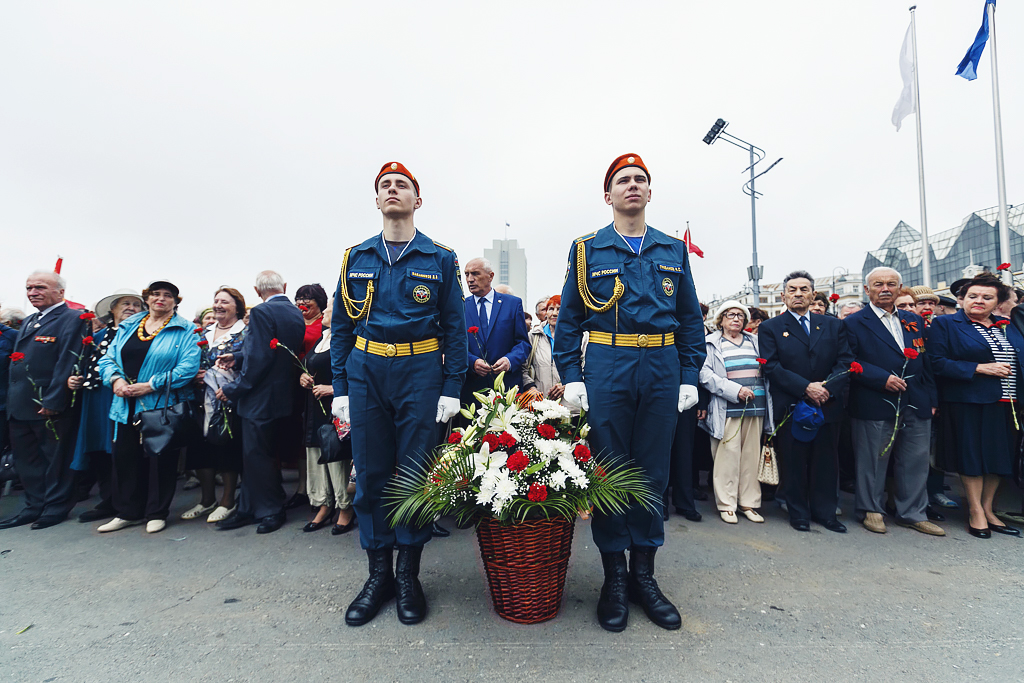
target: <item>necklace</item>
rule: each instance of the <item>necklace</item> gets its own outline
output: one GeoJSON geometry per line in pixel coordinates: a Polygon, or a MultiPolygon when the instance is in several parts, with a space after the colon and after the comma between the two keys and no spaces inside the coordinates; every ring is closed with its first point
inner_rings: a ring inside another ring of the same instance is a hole
{"type": "Polygon", "coordinates": [[[146,335],[145,328],[146,323],[150,318],[152,314],[148,314],[141,320],[137,331],[137,335],[140,341],[150,341],[156,337],[168,324],[174,316],[169,316],[157,330],[151,335],[146,335]]]}

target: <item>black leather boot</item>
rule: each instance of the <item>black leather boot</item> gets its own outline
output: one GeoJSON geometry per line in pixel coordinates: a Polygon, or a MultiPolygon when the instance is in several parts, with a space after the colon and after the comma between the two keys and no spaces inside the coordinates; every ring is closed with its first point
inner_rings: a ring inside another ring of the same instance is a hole
{"type": "Polygon", "coordinates": [[[395,574],[396,598],[396,609],[399,621],[404,624],[411,625],[416,624],[424,620],[427,610],[426,600],[418,576],[420,569],[420,560],[423,546],[399,546],[395,574]]]}
{"type": "Polygon", "coordinates": [[[630,548],[630,565],[628,589],[629,599],[642,606],[650,620],[664,629],[673,630],[679,629],[681,625],[681,618],[677,609],[662,593],[654,577],[654,557],[657,549],[653,547],[635,547],[630,548]]]}
{"type": "Polygon", "coordinates": [[[361,626],[371,621],[377,614],[382,606],[395,595],[395,584],[392,566],[393,552],[391,548],[376,550],[366,550],[369,562],[369,576],[362,589],[350,605],[345,616],[346,624],[350,626],[361,626]]]}
{"type": "Polygon", "coordinates": [[[629,612],[627,595],[628,573],[625,552],[601,553],[605,579],[602,587],[597,609],[597,614],[600,626],[607,631],[616,632],[622,632],[627,626],[629,612]]]}

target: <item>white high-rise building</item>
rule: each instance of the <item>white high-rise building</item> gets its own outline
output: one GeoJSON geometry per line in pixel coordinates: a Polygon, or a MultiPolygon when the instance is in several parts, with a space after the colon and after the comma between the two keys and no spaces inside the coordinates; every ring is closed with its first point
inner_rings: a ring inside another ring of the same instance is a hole
{"type": "Polygon", "coordinates": [[[495,272],[495,276],[492,284],[505,284],[512,288],[514,295],[524,300],[524,310],[531,310],[527,293],[527,263],[525,250],[519,247],[516,239],[505,239],[503,240],[494,240],[491,248],[485,248],[483,253],[485,258],[490,261],[495,272]]]}

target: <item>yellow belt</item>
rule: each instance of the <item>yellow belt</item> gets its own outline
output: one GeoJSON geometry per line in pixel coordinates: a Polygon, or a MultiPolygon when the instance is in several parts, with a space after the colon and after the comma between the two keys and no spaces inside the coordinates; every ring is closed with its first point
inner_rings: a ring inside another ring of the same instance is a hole
{"type": "Polygon", "coordinates": [[[422,354],[436,351],[440,349],[440,339],[434,338],[408,343],[389,344],[370,341],[357,335],[355,344],[355,348],[374,355],[391,358],[422,354]]]}
{"type": "Polygon", "coordinates": [[[675,345],[674,333],[660,334],[617,334],[595,331],[590,331],[589,336],[589,342],[604,345],[624,347],[635,347],[642,348],[675,345]]]}

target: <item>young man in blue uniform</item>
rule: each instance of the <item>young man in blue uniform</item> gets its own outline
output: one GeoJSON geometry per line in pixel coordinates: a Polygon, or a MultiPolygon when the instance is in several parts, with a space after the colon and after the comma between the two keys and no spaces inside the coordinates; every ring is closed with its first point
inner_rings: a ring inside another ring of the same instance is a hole
{"type": "MultiPolygon", "coordinates": [[[[612,207],[613,223],[572,243],[554,350],[556,364],[565,386],[564,399],[588,411],[592,449],[612,457],[626,457],[644,470],[659,495],[665,491],[669,476],[672,444],[678,413],[697,405],[698,373],[705,359],[704,331],[685,244],[645,224],[645,208],[651,198],[650,174],[638,154],[624,154],[613,161],[605,176],[604,201],[612,207]],[[589,332],[585,372],[580,351],[584,332],[589,332]]],[[[640,604],[653,622],[666,629],[678,629],[682,623],[678,611],[660,590],[653,575],[655,551],[664,543],[663,514],[635,505],[622,515],[594,515],[592,531],[602,557],[605,579],[596,611],[602,628],[616,632],[626,629],[629,599],[640,604]],[[631,550],[628,569],[625,550],[631,550]]]]}
{"type": "Polygon", "coordinates": [[[335,294],[331,345],[334,397],[331,411],[343,422],[350,421],[354,463],[360,479],[353,506],[360,526],[360,540],[369,557],[369,578],[346,612],[346,624],[359,627],[373,619],[385,601],[397,596],[397,615],[403,624],[415,624],[426,618],[426,601],[418,577],[422,548],[431,536],[430,528],[390,527],[381,494],[397,468],[412,468],[424,461],[440,439],[438,423],[447,422],[460,410],[459,397],[468,362],[464,302],[457,256],[452,250],[431,240],[414,227],[414,213],[422,204],[417,180],[400,162],[385,163],[376,178],[377,205],[383,216],[383,231],[345,252],[338,288],[335,294]],[[397,564],[392,569],[393,549],[398,546],[397,564]]]}

